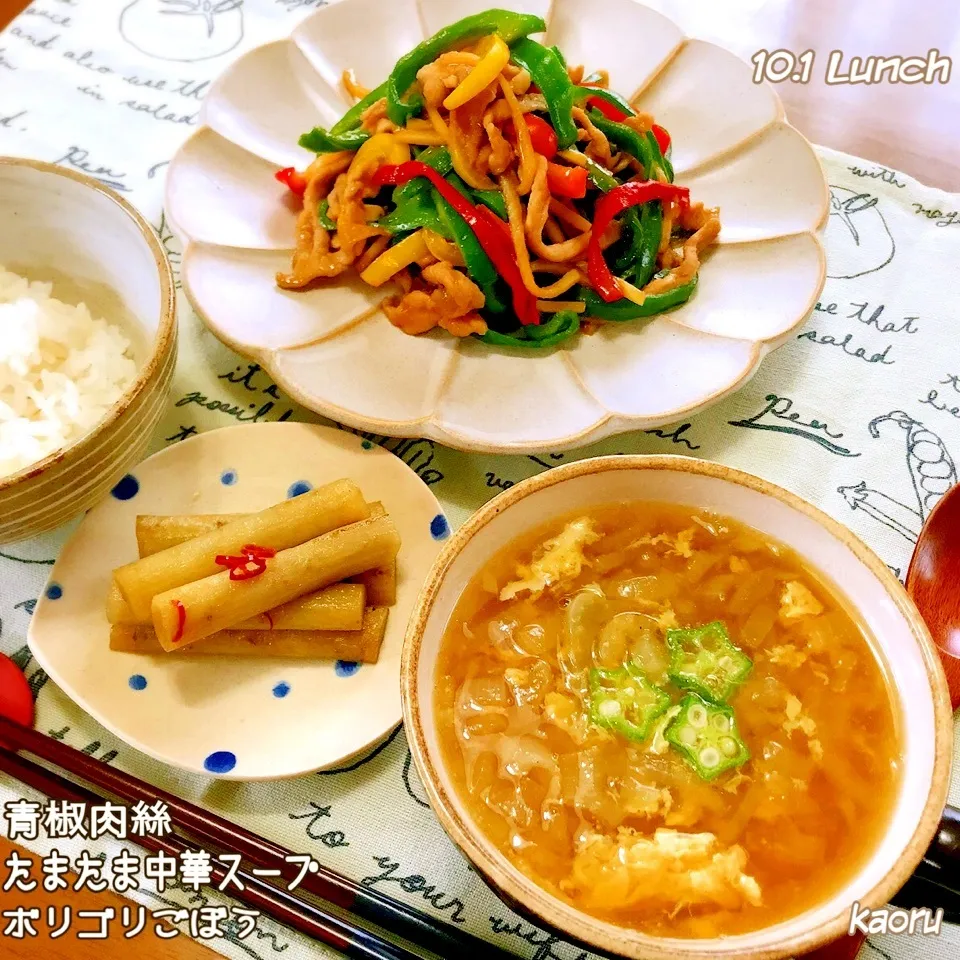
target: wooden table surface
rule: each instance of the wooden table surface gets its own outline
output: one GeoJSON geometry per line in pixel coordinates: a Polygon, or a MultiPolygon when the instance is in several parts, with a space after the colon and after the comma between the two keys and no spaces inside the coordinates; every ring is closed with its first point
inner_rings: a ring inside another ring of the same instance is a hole
{"type": "MultiPolygon", "coordinates": [[[[689,31],[723,45],[748,60],[758,49],[786,49],[798,54],[811,49],[816,55],[812,78],[806,85],[787,81],[777,86],[791,120],[811,141],[838,149],[908,173],[926,184],[960,192],[960,135],[956,124],[960,114],[960,61],[955,66],[957,75],[946,84],[916,84],[830,85],[823,83],[830,51],[843,50],[845,64],[852,56],[925,56],[931,48],[960,56],[960,3],[955,0],[927,0],[921,5],[911,0],[890,0],[882,5],[873,0],[768,0],[760,10],[737,11],[757,5],[709,0],[685,0],[682,16],[689,31]]],[[[168,942],[145,933],[135,940],[79,941],[74,939],[13,941],[5,937],[0,954],[13,960],[119,960],[135,954],[139,960],[211,960],[212,952],[182,936],[168,942]]],[[[55,897],[0,893],[0,911],[23,905],[70,904],[75,909],[97,909],[112,903],[119,910],[125,900],[111,895],[74,894],[55,897]]],[[[0,27],[27,5],[26,0],[0,0],[0,27]]],[[[0,837],[0,863],[8,857],[12,846],[0,837]]]]}

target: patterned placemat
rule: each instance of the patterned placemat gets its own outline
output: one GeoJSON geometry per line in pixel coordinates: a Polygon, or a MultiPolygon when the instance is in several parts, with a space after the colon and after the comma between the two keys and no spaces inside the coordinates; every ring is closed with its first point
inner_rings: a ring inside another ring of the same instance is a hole
{"type": "MultiPolygon", "coordinates": [[[[405,460],[436,493],[455,526],[493,495],[528,476],[580,457],[609,453],[668,452],[707,458],[754,472],[811,500],[860,535],[902,578],[923,520],[956,476],[960,447],[960,320],[951,286],[960,257],[960,198],[920,185],[905,174],[820,148],[831,187],[831,214],[826,235],[829,279],[821,301],[798,336],[769,358],[746,389],[701,416],[665,429],[611,439],[575,453],[516,457],[467,455],[426,441],[368,437],[405,460]]],[[[209,83],[231,59],[253,46],[278,38],[320,3],[315,0],[182,0],[175,18],[167,0],[38,0],[0,36],[0,153],[34,157],[90,173],[132,200],[157,228],[177,271],[180,250],[162,214],[164,169],[177,146],[192,130],[209,83]],[[172,41],[171,20],[182,28],[172,41]]],[[[582,960],[587,956],[518,918],[486,890],[442,833],[426,802],[401,730],[373,754],[341,770],[263,786],[223,783],[181,775],[128,749],[75,707],[32,661],[24,639],[31,612],[69,527],[32,541],[0,547],[0,648],[24,668],[38,701],[38,727],[60,739],[351,875],[364,883],[536,960],[582,960]]],[[[180,297],[181,353],[169,409],[153,441],[153,451],[221,425],[291,419],[322,422],[283,396],[261,369],[238,357],[210,335],[180,297]]],[[[210,945],[228,956],[261,960],[335,956],[331,952],[262,919],[253,934],[231,916],[210,945]]],[[[959,955],[960,929],[946,926],[939,937],[872,936],[863,956],[944,960],[959,955]]],[[[152,909],[221,905],[218,895],[180,883],[157,895],[150,884],[129,894],[152,909]]],[[[119,855],[118,843],[40,838],[27,844],[40,853],[119,855]]],[[[0,803],[25,795],[24,788],[0,776],[0,803]]],[[[955,770],[951,800],[960,804],[960,779],[955,770]]]]}

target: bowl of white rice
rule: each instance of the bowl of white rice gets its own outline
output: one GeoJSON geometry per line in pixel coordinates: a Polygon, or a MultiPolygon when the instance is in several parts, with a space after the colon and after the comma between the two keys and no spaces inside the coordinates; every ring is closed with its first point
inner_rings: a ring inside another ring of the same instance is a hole
{"type": "Polygon", "coordinates": [[[26,159],[0,157],[0,544],[27,538],[60,525],[105,496],[143,456],[165,406],[176,357],[175,289],[169,263],[155,232],[132,206],[96,180],[55,166],[26,159]]]}

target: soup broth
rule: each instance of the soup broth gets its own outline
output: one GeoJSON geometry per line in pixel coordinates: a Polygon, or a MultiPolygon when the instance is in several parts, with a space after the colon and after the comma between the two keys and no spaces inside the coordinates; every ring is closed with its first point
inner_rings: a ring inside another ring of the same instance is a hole
{"type": "Polygon", "coordinates": [[[863,631],[831,587],[787,547],[736,521],[671,504],[615,504],[569,517],[520,538],[491,560],[462,595],[441,645],[435,697],[443,751],[461,797],[479,827],[521,871],[557,897],[596,917],[656,935],[701,938],[749,932],[790,918],[828,898],[859,869],[876,846],[890,817],[901,774],[900,738],[886,677],[863,631]]]}

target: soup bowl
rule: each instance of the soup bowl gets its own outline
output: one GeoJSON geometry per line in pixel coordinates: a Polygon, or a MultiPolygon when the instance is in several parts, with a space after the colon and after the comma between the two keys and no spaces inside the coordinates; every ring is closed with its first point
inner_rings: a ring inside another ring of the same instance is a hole
{"type": "Polygon", "coordinates": [[[449,541],[424,585],[406,635],[402,669],[404,719],[412,755],[434,811],[449,836],[493,889],[515,908],[588,948],[625,958],[781,958],[799,955],[848,933],[852,904],[875,909],[885,905],[911,875],[936,834],[948,791],[952,736],[950,701],[942,668],[930,635],[907,594],[883,562],[843,526],[797,496],[759,478],[718,464],[674,456],[618,456],[585,460],[559,467],[510,488],[482,508],[449,541]],[[790,547],[825,579],[863,625],[887,677],[901,735],[902,773],[887,827],[857,872],[838,891],[814,907],[777,924],[747,933],[707,939],[653,936],[599,919],[554,896],[516,868],[480,830],[458,790],[443,753],[435,703],[438,656],[444,632],[467,585],[492,557],[526,531],[580,511],[625,501],[671,503],[733,518],[790,547]]]}

